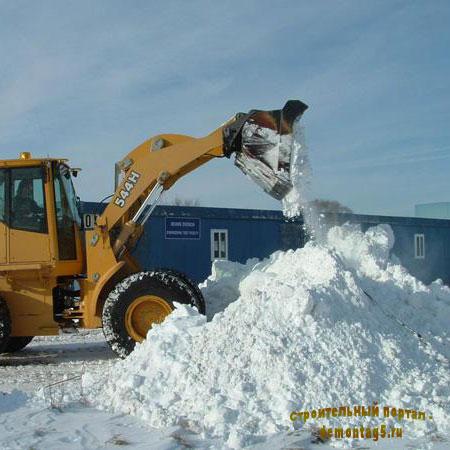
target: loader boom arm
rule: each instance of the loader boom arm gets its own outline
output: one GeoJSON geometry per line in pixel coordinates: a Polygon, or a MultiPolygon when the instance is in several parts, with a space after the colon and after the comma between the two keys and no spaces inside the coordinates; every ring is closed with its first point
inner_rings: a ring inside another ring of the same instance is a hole
{"type": "Polygon", "coordinates": [[[142,232],[142,228],[163,191],[168,190],[178,179],[214,158],[236,154],[235,164],[274,197],[280,199],[293,187],[290,183],[290,158],[293,123],[308,107],[300,101],[288,101],[283,110],[265,111],[253,110],[246,114],[240,113],[208,135],[202,138],[173,134],[163,134],[152,137],[134,149],[116,165],[116,182],[118,173],[121,179],[116,185],[116,190],[112,199],[97,222],[103,236],[109,234],[113,251],[118,259],[127,251],[131,250],[142,232]]]}
{"type": "Polygon", "coordinates": [[[158,135],[144,142],[132,151],[117,164],[122,173],[122,179],[112,199],[99,219],[97,224],[106,225],[109,231],[120,221],[128,221],[136,211],[136,207],[140,206],[149,192],[158,182],[162,183],[164,190],[168,190],[178,179],[213,158],[223,156],[223,146],[222,129],[220,128],[204,138],[194,138],[189,136],[168,134],[158,135]]]}

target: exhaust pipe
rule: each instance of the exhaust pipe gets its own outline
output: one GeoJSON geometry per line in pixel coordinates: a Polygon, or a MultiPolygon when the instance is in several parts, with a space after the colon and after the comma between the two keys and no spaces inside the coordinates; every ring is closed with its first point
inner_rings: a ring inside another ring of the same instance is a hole
{"type": "Polygon", "coordinates": [[[241,113],[237,114],[234,122],[224,127],[223,136],[225,156],[230,157],[234,152],[235,156],[235,165],[245,174],[262,187],[264,191],[278,200],[282,200],[292,188],[291,175],[291,164],[294,145],[293,127],[296,120],[300,118],[308,106],[299,100],[290,100],[285,105],[283,109],[270,111],[252,110],[248,114],[241,113]]]}

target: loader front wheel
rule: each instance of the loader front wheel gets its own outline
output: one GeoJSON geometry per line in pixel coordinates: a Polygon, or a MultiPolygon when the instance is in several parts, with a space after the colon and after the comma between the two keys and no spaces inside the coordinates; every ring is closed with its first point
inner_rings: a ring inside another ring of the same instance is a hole
{"type": "Polygon", "coordinates": [[[5,301],[0,297],[0,353],[5,353],[10,338],[11,328],[11,319],[8,307],[5,301]]]}
{"type": "Polygon", "coordinates": [[[174,302],[196,306],[200,312],[204,313],[204,301],[202,295],[186,277],[174,271],[161,269],[152,271],[136,273],[126,278],[118,284],[108,296],[104,305],[102,319],[105,338],[114,352],[123,358],[132,352],[136,343],[145,340],[147,333],[154,324],[161,323],[174,309],[174,302]]]}
{"type": "Polygon", "coordinates": [[[170,302],[161,297],[154,295],[143,295],[133,300],[126,310],[125,323],[125,327],[128,334],[136,342],[142,342],[145,338],[148,331],[154,323],[162,323],[167,316],[173,311],[173,307],[170,302]]]}

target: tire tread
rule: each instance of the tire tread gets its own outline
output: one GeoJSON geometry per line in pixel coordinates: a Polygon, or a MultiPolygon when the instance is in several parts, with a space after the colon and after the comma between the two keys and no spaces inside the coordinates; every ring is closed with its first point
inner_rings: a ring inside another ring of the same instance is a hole
{"type": "MultiPolygon", "coordinates": [[[[153,292],[163,297],[169,292],[174,301],[195,306],[200,313],[204,314],[205,308],[205,303],[201,292],[195,284],[184,275],[171,269],[157,269],[149,271],[139,272],[127,277],[116,285],[106,299],[103,309],[102,319],[104,335],[108,343],[116,354],[123,358],[132,352],[136,343],[126,332],[124,320],[127,308],[136,297],[153,292]]],[[[172,305],[172,300],[166,300],[172,305]]]]}

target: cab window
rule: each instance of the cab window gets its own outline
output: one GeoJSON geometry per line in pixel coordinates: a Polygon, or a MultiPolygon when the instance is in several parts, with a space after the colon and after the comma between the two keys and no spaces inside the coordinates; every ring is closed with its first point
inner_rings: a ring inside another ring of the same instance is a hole
{"type": "Polygon", "coordinates": [[[32,167],[28,168],[11,169],[11,195],[10,224],[11,228],[28,231],[43,233],[47,233],[47,226],[45,208],[43,169],[40,167],[32,167]]]}
{"type": "Polygon", "coordinates": [[[6,197],[6,172],[4,169],[0,169],[0,222],[5,222],[6,197]]]}
{"type": "Polygon", "coordinates": [[[59,164],[54,167],[55,206],[56,212],[56,221],[58,238],[59,260],[74,260],[77,258],[76,249],[76,243],[75,226],[81,223],[78,211],[77,200],[73,187],[69,168],[63,164],[59,164]]]}

